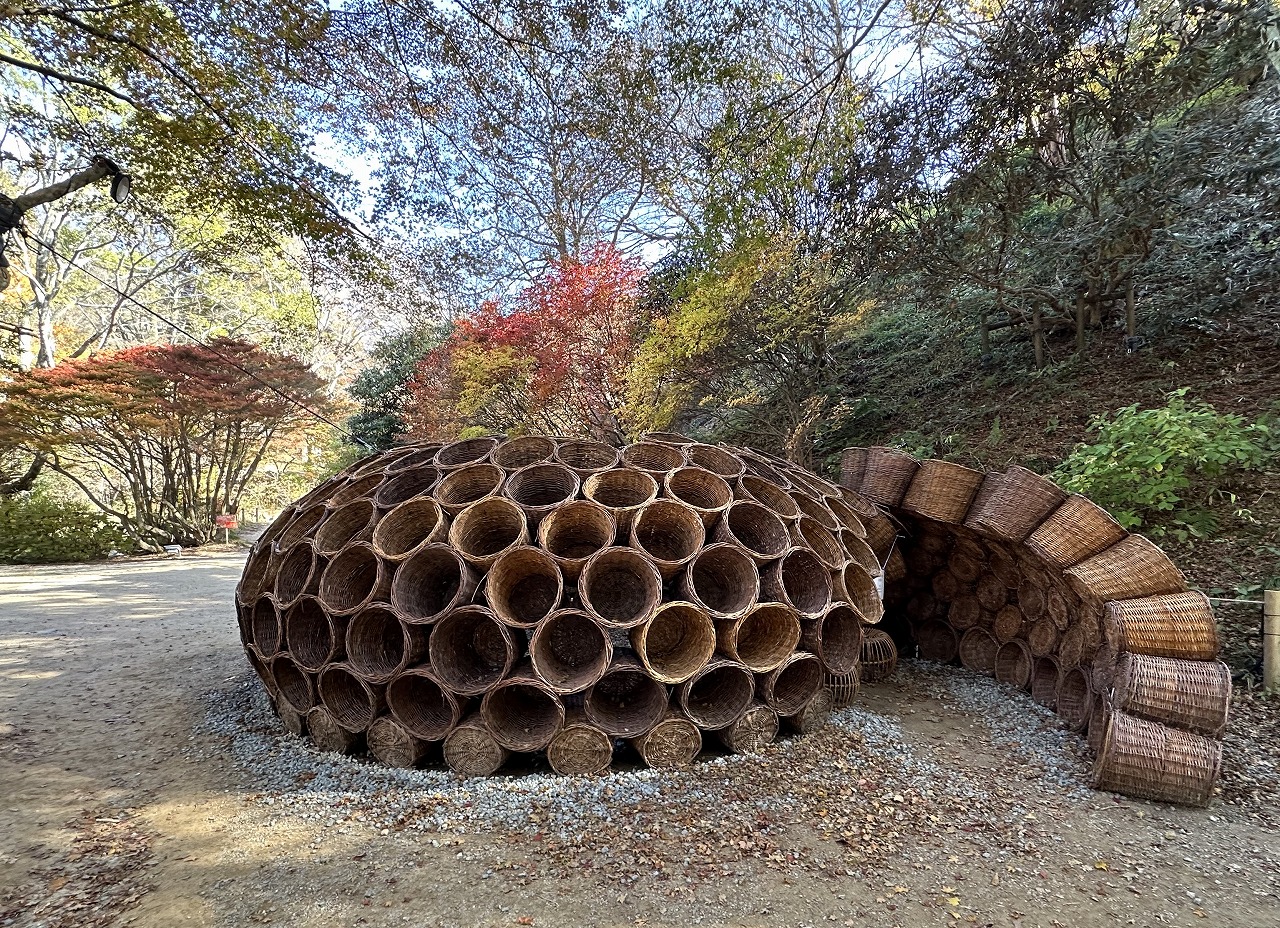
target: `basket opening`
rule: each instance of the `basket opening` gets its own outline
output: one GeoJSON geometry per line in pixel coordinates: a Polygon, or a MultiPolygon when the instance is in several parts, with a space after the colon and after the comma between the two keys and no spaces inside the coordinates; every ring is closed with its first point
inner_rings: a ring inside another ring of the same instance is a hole
{"type": "Polygon", "coordinates": [[[492,495],[497,492],[501,485],[504,477],[503,471],[493,464],[472,464],[452,471],[440,480],[434,494],[437,501],[443,506],[459,508],[492,495]]]}
{"type": "Polygon", "coordinates": [[[763,604],[748,612],[737,624],[735,648],[738,660],[751,669],[762,671],[774,668],[794,650],[800,634],[799,622],[792,610],[779,604],[763,604]]]}
{"type": "Polygon", "coordinates": [[[394,476],[381,486],[377,492],[375,499],[379,507],[389,508],[428,492],[436,484],[440,473],[432,467],[422,467],[394,476]]]}
{"type": "Polygon", "coordinates": [[[694,511],[678,505],[666,505],[656,501],[640,511],[634,529],[634,537],[637,545],[659,561],[677,563],[687,560],[697,553],[705,539],[705,532],[701,520],[694,511]]]}
{"type": "Polygon", "coordinates": [[[800,513],[795,501],[789,494],[774,483],[762,477],[751,475],[745,475],[739,480],[739,485],[743,492],[780,517],[785,520],[795,520],[800,513]]]}
{"type": "Polygon", "coordinates": [[[643,660],[653,673],[667,680],[684,680],[691,676],[710,659],[715,647],[714,627],[707,616],[692,605],[673,603],[659,610],[646,627],[643,640],[643,660]]]}
{"type": "Polygon", "coordinates": [[[302,597],[286,614],[286,635],[290,653],[299,664],[310,669],[319,670],[330,658],[336,649],[331,622],[318,601],[311,597],[302,597]]]}
{"type": "Polygon", "coordinates": [[[441,524],[442,516],[438,506],[432,499],[422,499],[407,502],[398,506],[384,517],[375,530],[372,540],[379,551],[387,557],[400,557],[416,549],[430,538],[441,524]]]}
{"type": "Polygon", "coordinates": [[[500,681],[510,668],[515,658],[514,647],[506,629],[487,611],[476,608],[469,608],[452,613],[441,620],[432,633],[429,643],[430,663],[435,673],[446,686],[460,693],[480,693],[500,681]]]}
{"type": "Polygon", "coordinates": [[[275,580],[275,590],[276,598],[279,603],[290,603],[305,591],[315,565],[315,555],[310,545],[304,542],[293,546],[280,565],[275,580]]]}
{"type": "Polygon", "coordinates": [[[321,700],[340,725],[350,731],[363,731],[375,718],[375,708],[371,694],[358,678],[341,666],[330,666],[320,677],[319,687],[321,700]]]}
{"type": "Polygon", "coordinates": [[[371,677],[384,676],[395,671],[405,659],[405,631],[399,620],[391,610],[383,608],[371,608],[363,611],[352,619],[347,634],[348,662],[359,672],[371,677]]]}
{"type": "Polygon", "coordinates": [[[518,471],[509,478],[505,492],[513,501],[522,506],[534,508],[543,508],[557,505],[573,498],[579,488],[579,479],[569,468],[558,464],[535,464],[518,471]]]}
{"type": "Polygon", "coordinates": [[[730,507],[725,517],[725,523],[729,531],[745,549],[762,558],[768,559],[780,557],[789,545],[789,536],[785,526],[779,518],[762,505],[741,500],[730,507]]]}
{"type": "Polygon", "coordinates": [[[250,622],[251,642],[263,656],[270,657],[280,649],[281,627],[279,616],[271,599],[266,597],[260,597],[254,602],[250,622]]]}
{"type": "Polygon", "coordinates": [[[493,463],[509,471],[515,470],[534,464],[543,463],[553,458],[557,446],[553,439],[543,436],[525,436],[509,440],[495,449],[490,456],[493,463]]]}
{"type": "Polygon", "coordinates": [[[443,739],[457,721],[458,703],[432,677],[418,673],[407,673],[399,676],[389,684],[387,691],[387,703],[394,716],[408,732],[419,738],[431,741],[443,739]]]}
{"type": "Polygon", "coordinates": [[[640,442],[626,447],[622,452],[622,461],[629,466],[643,470],[663,473],[680,468],[684,463],[684,455],[678,447],[654,442],[640,442]]]}
{"type": "Polygon", "coordinates": [[[531,654],[537,672],[549,685],[568,692],[577,692],[585,689],[602,676],[608,665],[612,649],[609,640],[599,625],[583,613],[566,610],[548,617],[539,628],[531,644],[531,654]]]}
{"type": "Polygon", "coordinates": [[[380,572],[380,560],[368,545],[360,544],[343,550],[326,567],[322,575],[320,587],[320,597],[329,610],[338,613],[348,612],[364,604],[372,595],[378,583],[380,572]]]}
{"type": "Polygon", "coordinates": [[[795,658],[778,670],[773,678],[771,708],[781,715],[792,715],[799,711],[815,696],[822,684],[823,672],[819,660],[815,657],[798,653],[795,658]]]}
{"type": "Polygon", "coordinates": [[[722,477],[730,479],[736,478],[744,472],[745,468],[741,460],[735,455],[723,449],[704,444],[692,444],[685,450],[691,464],[695,465],[722,477]]]}
{"type": "Polygon", "coordinates": [[[492,452],[498,443],[497,438],[487,437],[481,437],[459,441],[446,445],[438,450],[435,455],[435,461],[438,466],[445,467],[457,467],[485,460],[492,452]]]}
{"type": "Polygon", "coordinates": [[[662,580],[643,555],[628,549],[616,549],[603,552],[587,565],[580,582],[581,593],[590,610],[609,624],[625,627],[642,622],[662,600],[662,580]]]}
{"type": "Polygon", "coordinates": [[[729,545],[713,545],[703,550],[694,560],[689,569],[689,583],[697,600],[713,612],[725,615],[739,614],[755,603],[758,595],[758,574],[754,561],[739,548],[729,545]]]}
{"type": "Polygon", "coordinates": [[[726,727],[742,715],[750,704],[754,689],[754,682],[750,672],[740,665],[726,663],[709,669],[689,684],[684,706],[689,716],[699,727],[709,730],[716,730],[726,727]]]}
{"type": "Polygon", "coordinates": [[[701,510],[718,510],[728,505],[732,500],[732,490],[722,477],[701,468],[686,467],[670,472],[666,481],[669,494],[675,499],[701,510]]]}
{"type": "Polygon", "coordinates": [[[519,542],[525,530],[525,519],[522,513],[497,500],[477,502],[461,513],[453,525],[456,532],[455,545],[464,553],[477,558],[489,558],[519,542]]]}
{"type": "Polygon", "coordinates": [[[393,602],[402,613],[411,618],[423,620],[438,616],[453,604],[458,597],[463,581],[463,566],[456,555],[446,547],[442,545],[428,547],[401,564],[396,573],[392,591],[393,602]]]}
{"type": "Polygon", "coordinates": [[[788,602],[803,614],[815,615],[824,611],[831,602],[831,578],[827,569],[813,553],[803,550],[793,550],[782,559],[780,566],[780,577],[783,590],[788,602]]]}
{"type": "Polygon", "coordinates": [[[829,609],[820,620],[821,658],[829,672],[838,674],[851,672],[857,665],[860,658],[862,635],[862,620],[855,610],[843,604],[836,604],[829,609]]]}
{"type": "Polygon", "coordinates": [[[309,677],[288,656],[278,656],[271,662],[270,671],[282,699],[296,712],[304,714],[313,707],[314,690],[309,677]]]}
{"type": "Polygon", "coordinates": [[[619,737],[637,737],[654,726],[665,714],[668,704],[667,692],[664,686],[651,678],[637,667],[625,667],[610,671],[589,690],[586,700],[588,713],[593,721],[609,734],[619,737]]]}
{"type": "Polygon", "coordinates": [[[484,717],[494,737],[499,743],[517,750],[530,750],[546,745],[559,729],[563,720],[563,709],[554,695],[542,687],[529,683],[512,682],[495,689],[487,695],[484,705],[484,717]]]}
{"type": "Polygon", "coordinates": [[[576,440],[561,443],[557,452],[558,459],[568,467],[581,471],[591,471],[604,470],[612,467],[619,461],[619,452],[614,448],[604,443],[595,441],[576,440]]]}

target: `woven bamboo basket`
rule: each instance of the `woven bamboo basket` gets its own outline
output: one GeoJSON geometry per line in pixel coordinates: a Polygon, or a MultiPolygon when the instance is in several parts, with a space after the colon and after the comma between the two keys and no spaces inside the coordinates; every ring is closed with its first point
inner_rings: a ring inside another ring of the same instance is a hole
{"type": "Polygon", "coordinates": [[[755,501],[740,500],[731,504],[726,511],[723,518],[713,531],[712,537],[715,541],[732,543],[740,547],[758,563],[762,564],[782,556],[790,546],[790,538],[786,526],[782,520],[765,506],[755,501]]]}
{"type": "Polygon", "coordinates": [[[824,680],[824,686],[831,696],[833,709],[839,709],[846,708],[854,702],[860,692],[862,680],[861,666],[849,673],[836,675],[828,674],[824,680]]]}
{"type": "Polygon", "coordinates": [[[767,602],[755,606],[739,617],[715,622],[716,648],[724,656],[741,663],[754,672],[767,672],[779,666],[795,649],[801,638],[801,623],[796,612],[786,604],[767,602]]]}
{"type": "Polygon", "coordinates": [[[575,581],[589,558],[597,552],[613,544],[617,533],[617,524],[611,512],[603,506],[589,500],[574,500],[549,513],[540,523],[538,529],[538,543],[554,561],[565,580],[575,581]]]}
{"type": "Polygon", "coordinates": [[[1025,622],[1021,609],[1016,605],[1006,605],[996,612],[992,630],[998,642],[1002,644],[1013,640],[1023,634],[1025,622]]]}
{"type": "Polygon", "coordinates": [[[825,504],[836,518],[842,527],[857,537],[865,541],[866,535],[866,530],[858,514],[841,498],[824,498],[825,504]]]}
{"type": "Polygon", "coordinates": [[[873,625],[880,622],[884,614],[884,604],[875,580],[858,564],[850,562],[844,569],[842,573],[843,586],[850,603],[861,615],[865,623],[873,625]]]}
{"type": "Polygon", "coordinates": [[[799,520],[800,512],[793,498],[785,491],[766,479],[751,474],[747,474],[738,479],[736,493],[737,499],[748,499],[759,503],[787,524],[799,520]]]}
{"type": "Polygon", "coordinates": [[[302,596],[284,615],[286,647],[296,663],[305,670],[317,673],[329,662],[343,660],[345,656],[345,637],[348,618],[344,616],[332,616],[325,611],[320,601],[314,596],[302,596]]]}
{"type": "Polygon", "coordinates": [[[509,473],[534,464],[546,463],[553,459],[558,446],[556,440],[547,436],[529,435],[510,439],[494,449],[490,456],[491,462],[509,473]]]}
{"type": "Polygon", "coordinates": [[[983,473],[961,465],[939,460],[926,460],[920,462],[919,468],[912,479],[901,504],[904,510],[948,524],[962,524],[984,478],[983,473]]]}
{"type": "Polygon", "coordinates": [[[307,673],[286,653],[280,653],[266,663],[279,700],[303,716],[316,704],[316,695],[313,675],[307,673]]]}
{"type": "Polygon", "coordinates": [[[277,607],[285,610],[306,593],[313,593],[317,590],[320,573],[323,568],[323,559],[318,559],[311,542],[303,540],[293,544],[282,558],[274,580],[272,591],[277,607]]]}
{"type": "Polygon", "coordinates": [[[662,443],[675,445],[681,447],[693,443],[694,439],[684,434],[671,431],[654,431],[643,433],[640,437],[642,441],[662,443]]]}
{"type": "Polygon", "coordinates": [[[1016,559],[1002,545],[992,544],[989,547],[989,556],[988,563],[990,574],[1002,585],[1009,590],[1016,590],[1021,582],[1021,573],[1016,559]]]}
{"type": "Polygon", "coordinates": [[[1031,690],[1032,698],[1038,703],[1050,709],[1055,709],[1057,702],[1057,693],[1060,683],[1061,673],[1057,661],[1052,657],[1041,657],[1036,659],[1032,667],[1031,680],[1031,690]]]}
{"type": "Polygon", "coordinates": [[[1110,696],[1115,683],[1116,675],[1122,655],[1109,645],[1104,642],[1093,658],[1091,665],[1091,684],[1095,694],[1110,696]]]}
{"type": "Polygon", "coordinates": [[[640,442],[626,446],[621,453],[621,461],[629,467],[649,473],[659,482],[663,481],[668,473],[685,465],[686,461],[684,453],[679,446],[655,442],[640,442]]]}
{"type": "Polygon", "coordinates": [[[383,480],[383,474],[372,474],[366,477],[354,478],[338,490],[325,503],[331,511],[336,510],[350,502],[360,499],[370,499],[383,480]]]}
{"type": "Polygon", "coordinates": [[[1071,615],[1068,597],[1059,586],[1055,585],[1050,587],[1046,594],[1045,610],[1048,620],[1061,632],[1066,630],[1070,623],[1071,615]]]}
{"type": "Polygon", "coordinates": [[[697,555],[705,541],[705,526],[697,511],[682,503],[672,500],[660,499],[643,506],[636,515],[630,534],[630,545],[648,556],[665,580],[672,578],[697,555]]]}
{"type": "Polygon", "coordinates": [[[745,473],[745,466],[740,456],[718,447],[700,443],[694,443],[684,447],[684,454],[690,464],[710,471],[732,483],[745,473]]]}
{"type": "Polygon", "coordinates": [[[1031,682],[1034,659],[1027,644],[1023,640],[1015,639],[1003,643],[996,655],[995,668],[995,675],[998,682],[1008,684],[1020,689],[1028,689],[1031,682]]]}
{"type": "Polygon", "coordinates": [[[509,752],[499,744],[488,731],[478,712],[463,721],[448,734],[443,743],[443,754],[449,769],[464,777],[489,776],[501,768],[509,756],[509,752]]]}
{"type": "Polygon", "coordinates": [[[717,736],[723,745],[729,750],[738,754],[757,754],[776,740],[779,730],[779,715],[772,709],[759,703],[755,703],[730,725],[718,731],[717,736]]]}
{"type": "Polygon", "coordinates": [[[797,712],[781,719],[783,727],[799,735],[808,734],[821,728],[825,725],[833,709],[833,700],[830,692],[824,684],[810,701],[797,712]]]}
{"type": "Polygon", "coordinates": [[[372,546],[382,559],[394,562],[403,561],[427,545],[444,541],[448,531],[448,520],[434,500],[427,498],[418,498],[401,503],[384,515],[372,532],[372,546]]]}
{"type": "Polygon", "coordinates": [[[1017,601],[1019,606],[1028,622],[1035,622],[1047,616],[1047,600],[1044,586],[1039,581],[1039,577],[1029,576],[1024,573],[1024,577],[1017,590],[1017,601]]]}
{"type": "Polygon", "coordinates": [[[558,463],[531,464],[511,474],[502,488],[503,495],[514,503],[532,524],[536,524],[545,516],[576,496],[581,488],[581,479],[573,469],[558,463]]]}
{"type": "Polygon", "coordinates": [[[468,465],[488,461],[493,452],[498,446],[500,438],[488,436],[457,441],[443,446],[435,454],[434,465],[441,470],[449,470],[468,465]]]}
{"type": "Polygon", "coordinates": [[[477,574],[449,545],[431,543],[398,565],[391,583],[390,592],[391,605],[404,620],[412,624],[431,624],[452,610],[471,602],[477,587],[477,574]]]}
{"type": "Polygon", "coordinates": [[[550,614],[538,624],[529,641],[529,653],[533,669],[539,678],[555,693],[565,695],[583,692],[597,682],[604,674],[612,661],[613,647],[609,634],[586,612],[574,609],[562,609],[550,614]]]}
{"type": "Polygon", "coordinates": [[[529,663],[525,662],[513,670],[511,674],[489,689],[482,699],[480,712],[488,730],[498,744],[511,751],[528,752],[545,748],[562,728],[565,717],[565,708],[558,695],[537,677],[529,663]]]}
{"type": "Polygon", "coordinates": [[[322,704],[343,727],[351,731],[364,731],[385,708],[385,687],[365,681],[346,663],[327,665],[317,678],[317,694],[322,704]]]}
{"type": "Polygon", "coordinates": [[[657,498],[660,486],[652,475],[641,470],[630,468],[618,468],[590,475],[583,485],[583,495],[589,500],[598,503],[609,511],[616,523],[616,532],[619,538],[627,537],[639,511],[657,498]]]}
{"type": "Polygon", "coordinates": [[[1087,731],[1087,742],[1089,749],[1095,756],[1095,762],[1102,749],[1107,727],[1114,709],[1105,697],[1095,694],[1087,731]]]}
{"type": "Polygon", "coordinates": [[[915,636],[920,658],[944,664],[951,663],[958,655],[958,638],[955,630],[945,622],[931,621],[920,625],[916,631],[915,636]]]}
{"type": "Polygon", "coordinates": [[[628,649],[620,648],[615,650],[613,659],[604,676],[586,692],[585,712],[592,723],[613,737],[634,738],[649,730],[665,716],[669,703],[668,689],[647,674],[637,656],[628,649]]]}
{"type": "Polygon", "coordinates": [[[1204,736],[1178,730],[1116,711],[1110,717],[1094,769],[1094,788],[1117,792],[1134,797],[1202,807],[1209,803],[1221,770],[1222,743],[1204,736]]]}
{"type": "Polygon", "coordinates": [[[791,715],[797,712],[814,697],[823,684],[824,672],[821,662],[816,655],[803,651],[797,651],[790,655],[771,672],[756,675],[756,693],[763,703],[779,715],[791,715]]]}
{"type": "Polygon", "coordinates": [[[1084,659],[1084,654],[1086,635],[1085,625],[1081,622],[1076,622],[1069,626],[1060,639],[1056,655],[1062,668],[1066,670],[1078,666],[1084,659]]]}
{"type": "Polygon", "coordinates": [[[1220,645],[1215,619],[1207,598],[1198,591],[1158,596],[1106,603],[1103,626],[1107,642],[1117,651],[1193,660],[1211,660],[1217,657],[1220,645]]]}
{"type": "Polygon", "coordinates": [[[495,560],[486,577],[484,586],[485,596],[490,609],[499,620],[515,628],[533,628],[557,608],[564,592],[564,579],[554,558],[544,550],[531,546],[521,546],[507,550],[495,560]]]}
{"type": "Polygon", "coordinates": [[[274,566],[272,553],[268,544],[260,547],[256,545],[247,560],[245,570],[236,588],[235,599],[236,606],[246,606],[253,603],[268,590],[268,579],[274,566]]]}
{"type": "Polygon", "coordinates": [[[975,594],[966,594],[953,600],[947,612],[947,619],[950,625],[958,632],[962,633],[978,625],[981,619],[983,609],[975,594]]]}
{"type": "Polygon", "coordinates": [[[1012,466],[990,485],[990,490],[978,505],[976,500],[965,521],[965,525],[981,533],[1016,542],[1024,541],[1043,520],[1066,500],[1067,494],[1046,478],[1019,466],[1012,466]]]}
{"type": "Polygon", "coordinates": [[[867,460],[863,479],[858,491],[862,496],[874,503],[885,506],[899,506],[919,466],[917,460],[909,454],[895,449],[883,447],[867,448],[867,460]]]}
{"type": "Polygon", "coordinates": [[[529,535],[525,511],[513,501],[498,497],[491,497],[472,504],[457,515],[449,529],[448,538],[449,545],[474,566],[486,569],[507,549],[528,543],[529,535]]]}
{"type": "Polygon", "coordinates": [[[574,471],[584,479],[595,473],[608,470],[618,465],[620,458],[619,450],[601,442],[585,440],[560,441],[556,456],[557,460],[574,471]]]}
{"type": "Polygon", "coordinates": [[[890,518],[880,512],[871,517],[862,518],[863,524],[866,531],[866,541],[876,555],[878,560],[884,561],[892,552],[897,550],[898,528],[890,518]]]}
{"type": "Polygon", "coordinates": [[[271,704],[286,731],[295,736],[301,737],[307,734],[306,717],[292,709],[287,705],[273,700],[271,704]]]}
{"type": "Polygon", "coordinates": [[[407,471],[430,467],[434,468],[435,456],[443,445],[435,443],[405,448],[404,454],[397,457],[385,466],[387,473],[392,475],[407,471]]]}
{"type": "Polygon", "coordinates": [[[949,603],[967,591],[967,586],[948,570],[942,570],[933,575],[931,585],[933,596],[940,602],[949,603]]]}
{"type": "Polygon", "coordinates": [[[794,545],[806,547],[816,555],[829,570],[841,570],[849,560],[845,550],[840,544],[837,537],[815,520],[803,515],[798,522],[790,527],[790,532],[794,545]]]}
{"type": "Polygon", "coordinates": [[[855,491],[860,489],[866,471],[868,452],[866,448],[858,447],[852,447],[844,450],[841,456],[841,467],[840,482],[842,486],[855,491]]]}
{"type": "Polygon", "coordinates": [[[377,601],[386,602],[389,596],[392,578],[391,572],[368,543],[359,542],[342,549],[325,567],[320,576],[318,587],[318,599],[326,611],[334,615],[349,615],[377,601]]]}
{"type": "Polygon", "coordinates": [[[760,596],[760,577],[755,562],[749,554],[737,545],[722,542],[709,545],[697,554],[681,577],[677,587],[682,600],[694,603],[704,609],[717,621],[735,618],[744,614],[756,604],[760,596]]]}
{"type": "Polygon", "coordinates": [[[493,687],[509,673],[524,645],[523,633],[504,625],[487,609],[476,605],[453,610],[438,621],[432,631],[428,644],[429,661],[436,675],[452,692],[465,695],[479,695],[493,687]]]}
{"type": "Polygon", "coordinates": [[[803,618],[816,618],[826,611],[831,602],[832,592],[832,581],[829,571],[811,550],[796,547],[791,549],[781,558],[760,571],[760,601],[781,603],[791,607],[803,618]]]}
{"type": "Polygon", "coordinates": [[[1085,601],[1099,602],[1178,593],[1186,591],[1185,577],[1172,563],[1162,550],[1142,536],[1131,535],[1111,547],[1066,570],[1063,575],[1071,588],[1085,601]]]}
{"type": "Polygon", "coordinates": [[[353,753],[360,747],[361,735],[341,725],[329,710],[319,705],[309,710],[305,717],[307,730],[313,742],[319,750],[332,753],[353,753]]]}
{"type": "Polygon", "coordinates": [[[654,679],[667,684],[678,684],[690,678],[710,660],[716,648],[717,630],[709,614],[694,603],[675,601],[660,605],[646,622],[631,629],[629,637],[632,646],[643,667],[654,679]]]}
{"type": "Polygon", "coordinates": [[[1063,667],[1055,708],[1059,716],[1074,730],[1082,730],[1087,726],[1092,709],[1093,697],[1090,675],[1078,667],[1069,668],[1063,667]]]}
{"type": "Polygon", "coordinates": [[[344,471],[320,483],[294,502],[292,506],[295,511],[295,515],[312,508],[324,509],[330,498],[350,482],[351,476],[344,471]]]}
{"type": "Polygon", "coordinates": [[[987,570],[985,558],[981,560],[965,550],[957,548],[950,553],[947,564],[948,571],[963,584],[975,584],[987,570]]]}
{"type": "Polygon", "coordinates": [[[431,491],[439,480],[440,472],[431,466],[413,470],[390,477],[380,485],[374,495],[373,500],[378,509],[387,511],[409,500],[421,498],[431,491]]]}
{"type": "Polygon", "coordinates": [[[461,721],[466,701],[450,691],[428,664],[405,670],[390,681],[386,690],[386,701],[390,714],[406,732],[424,741],[440,741],[461,721]]]}
{"type": "Polygon", "coordinates": [[[861,682],[866,683],[882,682],[892,676],[896,669],[898,658],[898,651],[893,638],[881,629],[869,628],[864,631],[860,659],[861,682]]]}
{"type": "Polygon", "coordinates": [[[550,766],[557,773],[563,775],[594,775],[606,772],[612,760],[613,744],[612,738],[602,730],[589,722],[579,710],[567,716],[563,727],[555,736],[547,747],[547,758],[550,766]]]}
{"type": "Polygon", "coordinates": [[[1009,588],[993,573],[983,574],[974,591],[983,608],[994,611],[1001,610],[1009,601],[1009,588]]]}
{"type": "Polygon", "coordinates": [[[815,521],[833,535],[839,531],[841,524],[832,511],[809,491],[804,491],[793,489],[790,493],[801,515],[809,518],[815,521]]]}
{"type": "Polygon", "coordinates": [[[863,631],[862,617],[855,608],[843,603],[834,603],[821,617],[802,623],[800,643],[804,649],[817,655],[825,670],[831,674],[842,674],[851,672],[856,669],[860,660],[863,631]]]}
{"type": "Polygon", "coordinates": [[[677,687],[676,696],[681,712],[703,730],[712,731],[723,729],[738,719],[749,707],[754,691],[754,678],[749,670],[740,663],[721,658],[714,658],[691,678],[677,687]]]}
{"type": "Polygon", "coordinates": [[[685,505],[698,514],[705,526],[710,526],[720,517],[733,501],[733,490],[724,478],[703,468],[687,466],[669,472],[664,480],[664,495],[685,505]]]}
{"type": "Polygon", "coordinates": [[[261,659],[251,648],[245,648],[246,659],[264,687],[271,703],[278,713],[280,704],[279,695],[275,685],[275,681],[266,662],[261,659]]]}
{"type": "Polygon", "coordinates": [[[609,547],[589,558],[579,578],[578,591],[583,607],[606,628],[627,629],[642,624],[650,618],[661,604],[663,591],[662,577],[652,561],[640,551],[625,547],[609,547]]]}
{"type": "Polygon", "coordinates": [[[678,769],[690,767],[702,749],[702,733],[694,723],[676,713],[668,712],[665,717],[647,732],[631,740],[633,746],[648,766],[660,769],[678,769]]]}
{"type": "Polygon", "coordinates": [[[887,585],[897,584],[907,577],[907,572],[905,561],[901,552],[895,549],[889,556],[885,562],[884,571],[884,580],[887,585]]]}
{"type": "Polygon", "coordinates": [[[1027,548],[1046,564],[1058,569],[1069,568],[1123,540],[1129,534],[1112,516],[1099,506],[1081,495],[1072,495],[1045,520],[1026,540],[1027,548]]]}
{"type": "Polygon", "coordinates": [[[1000,643],[993,634],[980,626],[968,629],[961,638],[959,648],[959,655],[963,666],[973,671],[989,675],[994,675],[996,659],[1000,647],[1000,643]]]}
{"type": "Polygon", "coordinates": [[[1036,622],[1030,623],[1026,631],[1026,640],[1034,657],[1041,658],[1051,655],[1056,651],[1060,637],[1058,630],[1051,621],[1046,618],[1036,622]]]}
{"type": "Polygon", "coordinates": [[[1231,671],[1220,661],[1183,660],[1138,654],[1120,655],[1114,684],[1115,708],[1125,713],[1215,738],[1220,736],[1227,723],[1232,688],[1231,671]]]}
{"type": "Polygon", "coordinates": [[[251,645],[259,658],[264,662],[268,661],[284,648],[284,623],[276,606],[275,599],[271,594],[264,594],[257,599],[249,611],[247,644],[251,645]]]}
{"type": "Polygon", "coordinates": [[[446,513],[454,517],[471,504],[496,495],[502,487],[506,475],[502,468],[490,463],[469,464],[448,472],[440,479],[433,491],[433,497],[446,513]]]}
{"type": "Polygon", "coordinates": [[[428,742],[416,737],[407,731],[390,716],[381,716],[372,723],[366,734],[368,750],[381,763],[394,768],[408,769],[420,766],[428,755],[430,746],[428,742]]]}
{"type": "Polygon", "coordinates": [[[780,489],[785,490],[790,489],[791,483],[782,470],[776,467],[770,460],[747,449],[740,449],[747,474],[759,477],[771,483],[780,489]]]}

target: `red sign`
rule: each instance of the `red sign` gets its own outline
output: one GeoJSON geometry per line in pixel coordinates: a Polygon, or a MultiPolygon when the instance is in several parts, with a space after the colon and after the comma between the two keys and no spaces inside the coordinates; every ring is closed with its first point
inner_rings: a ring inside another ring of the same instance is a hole
{"type": "Polygon", "coordinates": [[[231,529],[237,528],[238,523],[236,514],[224,514],[215,516],[215,523],[218,528],[231,529]]]}

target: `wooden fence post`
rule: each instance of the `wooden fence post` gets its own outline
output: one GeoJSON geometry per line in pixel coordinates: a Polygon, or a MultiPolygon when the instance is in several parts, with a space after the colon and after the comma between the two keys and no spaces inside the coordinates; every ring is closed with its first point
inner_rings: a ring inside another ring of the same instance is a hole
{"type": "Polygon", "coordinates": [[[1280,690],[1280,590],[1265,590],[1264,596],[1263,641],[1263,678],[1264,688],[1269,691],[1280,690]]]}
{"type": "Polygon", "coordinates": [[[1042,310],[1040,302],[1035,302],[1033,306],[1033,340],[1036,368],[1041,370],[1044,365],[1044,344],[1042,322],[1042,310]]]}
{"type": "Polygon", "coordinates": [[[1076,300],[1076,349],[1078,354],[1083,355],[1085,350],[1085,299],[1084,294],[1078,294],[1076,300]]]}

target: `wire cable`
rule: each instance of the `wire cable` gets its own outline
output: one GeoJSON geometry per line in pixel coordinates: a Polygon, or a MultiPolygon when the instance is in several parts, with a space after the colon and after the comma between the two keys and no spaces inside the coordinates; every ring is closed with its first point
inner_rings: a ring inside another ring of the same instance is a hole
{"type": "Polygon", "coordinates": [[[270,382],[205,342],[195,334],[118,288],[111,282],[61,253],[56,247],[22,230],[22,237],[39,245],[52,254],[112,291],[120,298],[132,304],[184,336],[194,343],[206,349],[232,367],[259,383],[278,396],[336,431],[352,442],[370,450],[374,450],[370,444],[313,408],[282,390],[270,382]]]}

